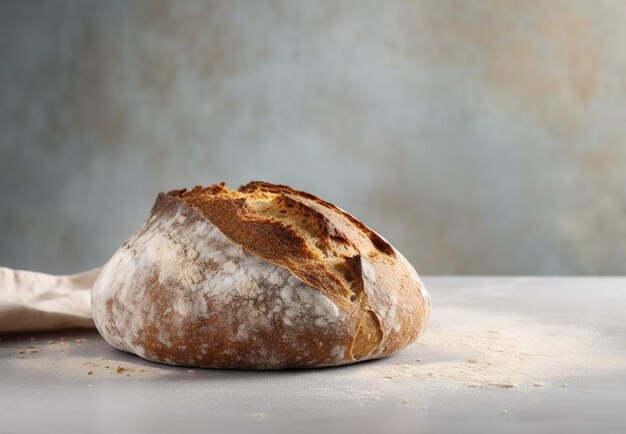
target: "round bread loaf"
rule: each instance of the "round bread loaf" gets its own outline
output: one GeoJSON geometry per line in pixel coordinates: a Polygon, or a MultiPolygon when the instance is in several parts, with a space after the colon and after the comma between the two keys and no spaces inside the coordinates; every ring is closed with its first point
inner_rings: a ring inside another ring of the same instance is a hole
{"type": "Polygon", "coordinates": [[[269,369],[338,365],[390,355],[414,341],[426,326],[430,311],[430,300],[423,283],[407,260],[384,239],[348,213],[310,194],[285,186],[252,181],[236,190],[230,190],[221,184],[159,194],[148,220],[115,254],[103,268],[92,290],[92,307],[95,324],[106,341],[115,347],[153,361],[184,366],[254,369],[269,369]]]}

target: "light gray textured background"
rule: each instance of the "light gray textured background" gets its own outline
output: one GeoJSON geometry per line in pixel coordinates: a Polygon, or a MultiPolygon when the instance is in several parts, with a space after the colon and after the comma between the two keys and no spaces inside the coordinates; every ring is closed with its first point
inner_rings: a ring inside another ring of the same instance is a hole
{"type": "Polygon", "coordinates": [[[221,1],[217,2],[97,1],[0,1],[0,265],[58,273],[76,272],[103,264],[146,217],[158,191],[226,180],[232,188],[255,178],[284,183],[315,193],[350,211],[389,239],[425,274],[622,274],[626,272],[626,3],[622,1],[321,1],[221,1]]]}

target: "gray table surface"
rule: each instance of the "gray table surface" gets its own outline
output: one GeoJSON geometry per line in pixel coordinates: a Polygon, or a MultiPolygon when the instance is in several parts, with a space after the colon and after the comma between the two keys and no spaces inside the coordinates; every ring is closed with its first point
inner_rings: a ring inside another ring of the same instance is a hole
{"type": "Polygon", "coordinates": [[[0,433],[45,432],[73,433],[124,432],[156,433],[173,432],[351,433],[460,432],[540,432],[597,433],[626,432],[626,374],[620,362],[626,360],[626,278],[578,278],[432,277],[424,279],[433,299],[433,314],[429,331],[413,345],[386,359],[336,368],[266,372],[193,369],[155,364],[111,348],[92,329],[23,335],[3,336],[0,342],[0,433]],[[480,325],[504,318],[511,317],[542,334],[533,324],[545,324],[554,340],[554,330],[580,330],[584,342],[584,330],[591,330],[588,369],[552,372],[533,388],[533,373],[522,370],[505,387],[475,384],[450,372],[439,376],[438,367],[467,355],[444,353],[436,342],[455,321],[456,311],[468,318],[481,318],[480,325]],[[614,360],[607,369],[595,370],[593,365],[600,358],[614,360]]]}

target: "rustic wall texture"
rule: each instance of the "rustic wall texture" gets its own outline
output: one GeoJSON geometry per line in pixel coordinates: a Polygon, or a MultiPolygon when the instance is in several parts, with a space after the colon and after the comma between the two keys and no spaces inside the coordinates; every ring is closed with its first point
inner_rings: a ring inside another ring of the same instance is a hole
{"type": "Polygon", "coordinates": [[[394,243],[425,274],[626,274],[626,3],[622,1],[288,1],[0,1],[0,265],[58,273],[76,272],[103,264],[146,217],[158,191],[226,180],[232,187],[256,178],[291,185],[322,196],[353,213],[394,243]]]}

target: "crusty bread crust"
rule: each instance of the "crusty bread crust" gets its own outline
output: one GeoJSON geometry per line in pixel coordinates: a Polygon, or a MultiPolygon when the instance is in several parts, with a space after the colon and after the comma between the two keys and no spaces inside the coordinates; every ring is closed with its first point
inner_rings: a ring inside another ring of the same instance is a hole
{"type": "Polygon", "coordinates": [[[181,365],[258,369],[334,365],[381,357],[394,353],[415,340],[428,321],[430,302],[423,284],[409,263],[384,239],[348,213],[310,194],[286,186],[252,181],[236,190],[230,190],[222,184],[160,194],[148,222],[112,258],[93,292],[96,325],[105,338],[115,346],[152,360],[181,365]],[[261,290],[251,299],[248,294],[234,300],[226,287],[220,293],[213,292],[214,280],[224,279],[224,264],[212,262],[220,252],[240,248],[233,256],[240,268],[236,273],[233,267],[233,288],[254,285],[261,290]],[[181,246],[182,263],[174,264],[186,271],[190,262],[200,275],[188,279],[183,272],[169,271],[166,279],[160,277],[171,264],[143,260],[162,245],[153,245],[160,234],[181,246]],[[182,295],[195,303],[189,318],[171,318],[172,307],[182,295]],[[234,303],[245,304],[251,300],[254,304],[248,310],[256,315],[253,322],[243,312],[238,319],[228,313],[234,303]],[[280,315],[270,314],[274,302],[280,305],[291,304],[299,309],[297,315],[287,309],[280,315]],[[130,274],[121,264],[134,265],[138,262],[144,264],[130,274]],[[139,327],[130,317],[138,315],[145,319],[139,327]],[[159,278],[144,272],[146,268],[156,269],[159,278]],[[206,236],[205,240],[190,237],[192,226],[195,235],[206,236]],[[295,292],[286,298],[280,288],[295,292]],[[248,339],[240,339],[243,329],[248,339]]]}

